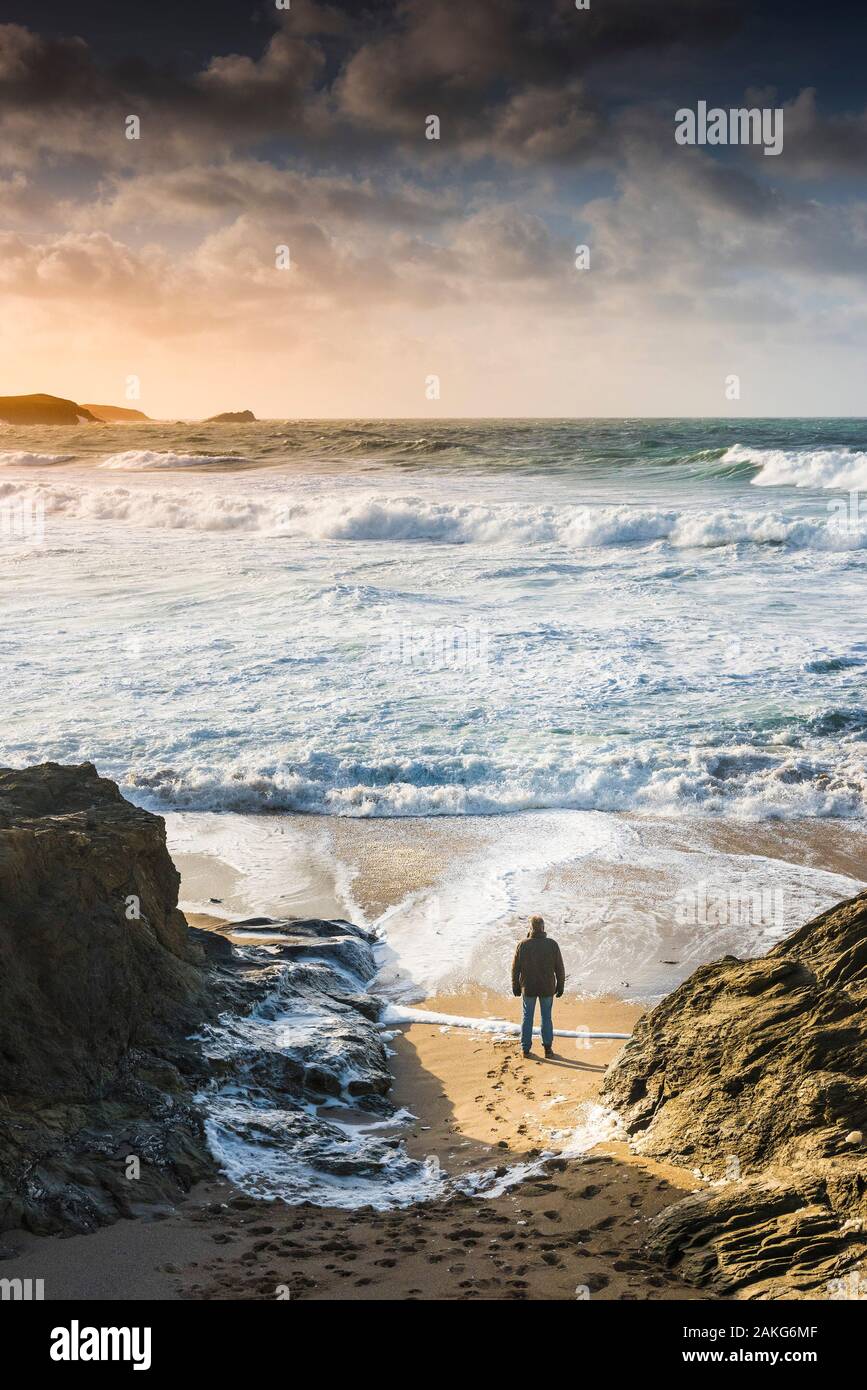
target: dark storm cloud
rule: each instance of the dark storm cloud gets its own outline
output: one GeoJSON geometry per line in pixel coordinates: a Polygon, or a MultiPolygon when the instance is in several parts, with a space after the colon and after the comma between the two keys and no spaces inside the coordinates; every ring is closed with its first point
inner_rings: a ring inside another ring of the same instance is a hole
{"type": "MultiPolygon", "coordinates": [[[[165,34],[152,52],[144,43],[134,55],[101,52],[98,23],[87,26],[88,5],[75,7],[85,35],[35,32],[21,24],[0,24],[0,164],[9,169],[77,153],[108,168],[151,167],[267,149],[348,166],[360,160],[370,167],[393,155],[434,169],[455,155],[466,161],[488,158],[523,166],[612,163],[620,158],[623,109],[675,108],[670,93],[685,90],[701,63],[717,62],[756,13],[741,0],[610,0],[579,12],[571,0],[554,0],[544,5],[508,0],[468,5],[464,0],[401,0],[365,5],[294,0],[291,10],[253,9],[260,21],[237,31],[238,43],[193,62],[185,46],[167,54],[165,34]],[[127,114],[140,115],[148,138],[135,150],[122,137],[127,114]],[[424,122],[432,113],[441,119],[441,140],[424,141],[424,122]]],[[[823,113],[809,89],[786,106],[786,145],[778,172],[797,177],[863,173],[867,156],[867,121],[861,111],[823,113]]],[[[227,41],[225,6],[208,7],[215,33],[227,41]]],[[[733,84],[730,100],[741,103],[742,91],[733,84]]]]}
{"type": "Polygon", "coordinates": [[[369,34],[346,63],[338,85],[344,108],[387,129],[408,128],[423,112],[436,110],[445,103],[451,116],[465,121],[488,111],[498,91],[503,100],[522,87],[549,88],[567,85],[605,59],[660,49],[709,45],[736,31],[743,6],[723,0],[673,0],[649,5],[645,0],[611,0],[588,11],[577,11],[572,0],[557,0],[545,6],[525,4],[522,0],[501,0],[496,4],[467,5],[458,0],[407,0],[396,6],[382,32],[369,34]]]}
{"type": "Polygon", "coordinates": [[[412,0],[364,6],[296,0],[290,12],[270,12],[277,30],[233,50],[215,53],[196,67],[147,54],[101,60],[94,45],[81,37],[34,33],[18,23],[0,27],[0,107],[5,134],[18,146],[28,139],[45,148],[86,147],[119,159],[125,152],[114,140],[117,121],[127,112],[150,118],[151,151],[189,150],[194,144],[237,150],[270,140],[307,143],[334,156],[420,141],[426,116],[437,113],[442,123],[442,148],[475,156],[492,155],[531,162],[584,157],[605,142],[605,104],[587,94],[581,78],[611,59],[711,44],[736,30],[743,10],[739,0],[671,0],[665,4],[634,0],[611,0],[588,11],[577,11],[572,0],[541,6],[514,0],[468,5],[462,0],[412,0]],[[39,113],[42,126],[27,119],[39,113]]]}
{"type": "Polygon", "coordinates": [[[86,42],[80,38],[46,38],[19,25],[8,24],[0,27],[0,110],[5,115],[17,109],[38,108],[49,111],[54,107],[72,104],[95,106],[111,99],[115,89],[115,83],[100,70],[86,42]]]}

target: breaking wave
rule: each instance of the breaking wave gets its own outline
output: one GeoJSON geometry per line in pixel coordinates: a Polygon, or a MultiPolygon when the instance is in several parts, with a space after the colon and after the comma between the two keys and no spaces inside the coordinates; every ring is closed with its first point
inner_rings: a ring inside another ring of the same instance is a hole
{"type": "Polygon", "coordinates": [[[71,454],[46,454],[23,451],[2,451],[0,455],[0,466],[7,467],[26,467],[67,463],[75,457],[71,454]]]}
{"type": "Polygon", "coordinates": [[[307,812],[352,817],[510,814],[530,810],[559,809],[666,814],[734,814],[750,819],[789,819],[801,817],[862,817],[867,809],[867,772],[863,743],[867,714],[832,710],[819,712],[808,721],[813,735],[851,739],[822,753],[783,746],[695,747],[681,754],[668,749],[617,749],[588,758],[508,766],[490,756],[474,755],[360,760],[321,753],[306,760],[261,770],[239,764],[132,772],[126,787],[135,800],[159,809],[307,812]]]}
{"type": "MultiPolygon", "coordinates": [[[[867,516],[843,527],[830,518],[794,518],[778,512],[565,504],[529,507],[433,501],[420,496],[382,495],[377,493],[298,495],[285,489],[243,493],[95,487],[77,488],[41,484],[36,493],[44,502],[47,515],[76,520],[129,523],[140,527],[250,533],[315,541],[378,542],[423,542],[450,545],[559,545],[575,549],[638,547],[664,543],[674,549],[708,549],[734,545],[775,546],[799,550],[846,551],[867,548],[867,516]]],[[[4,496],[17,489],[26,494],[26,485],[6,484],[4,496]]]]}
{"type": "Polygon", "coordinates": [[[183,454],[142,450],[132,450],[108,456],[99,466],[103,469],[121,471],[139,471],[168,470],[188,468],[206,468],[210,466],[227,466],[243,464],[248,461],[243,457],[235,455],[217,455],[183,454]]]}
{"type": "Polygon", "coordinates": [[[867,452],[848,448],[806,449],[787,450],[756,448],[734,445],[723,456],[723,463],[752,465],[760,470],[752,480],[755,486],[790,486],[806,488],[854,490],[867,487],[867,452]]]}

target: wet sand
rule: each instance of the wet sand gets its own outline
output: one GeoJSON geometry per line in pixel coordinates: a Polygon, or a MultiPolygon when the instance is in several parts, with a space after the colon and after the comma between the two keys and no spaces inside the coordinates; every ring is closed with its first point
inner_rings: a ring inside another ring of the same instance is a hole
{"type": "Polygon", "coordinates": [[[496,991],[507,987],[510,956],[531,912],[541,911],[563,951],[570,989],[576,995],[615,995],[647,1004],[661,999],[701,964],[728,954],[744,957],[763,954],[802,923],[863,886],[863,831],[847,824],[806,821],[776,824],[561,811],[522,813],[511,816],[373,819],[285,816],[168,816],[169,847],[182,874],[182,907],[237,920],[250,915],[343,917],[377,927],[381,935],[377,989],[388,996],[411,1000],[480,987],[496,991]]]}

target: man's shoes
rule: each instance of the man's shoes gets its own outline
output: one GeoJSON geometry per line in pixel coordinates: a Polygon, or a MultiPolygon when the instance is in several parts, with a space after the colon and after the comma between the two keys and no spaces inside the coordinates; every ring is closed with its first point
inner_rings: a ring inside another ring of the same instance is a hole
{"type": "Polygon", "coordinates": [[[529,1058],[533,1055],[531,1050],[524,1049],[526,1050],[522,1050],[522,1056],[525,1058],[529,1058]]]}
{"type": "Polygon", "coordinates": [[[554,1052],[553,1047],[549,1046],[545,1046],[544,1050],[544,1054],[546,1059],[550,1059],[554,1057],[554,1052]]]}

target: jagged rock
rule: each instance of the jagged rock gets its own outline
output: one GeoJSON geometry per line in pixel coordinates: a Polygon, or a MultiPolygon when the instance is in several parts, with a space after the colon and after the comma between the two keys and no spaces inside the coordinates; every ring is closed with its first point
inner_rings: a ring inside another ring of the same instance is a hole
{"type": "Polygon", "coordinates": [[[176,909],[179,878],[166,849],[164,821],[125,802],[115,784],[99,777],[93,765],[65,766],[50,763],[22,771],[0,770],[0,1090],[6,1094],[83,1100],[96,1094],[114,1076],[121,1059],[131,1048],[152,1046],[184,1034],[199,1021],[203,954],[191,940],[184,916],[176,909]]]}
{"type": "Polygon", "coordinates": [[[90,1229],[104,1221],[169,1198],[212,1169],[187,1077],[198,1065],[196,1050],[185,1037],[208,1013],[204,957],[176,906],[179,879],[167,851],[163,820],[126,803],[115,784],[99,777],[92,765],[64,766],[49,763],[22,771],[0,770],[0,1123],[0,1229],[24,1224],[33,1230],[90,1229]],[[142,1175],[132,1182],[126,1178],[125,1157],[138,1156],[142,1175]]]}
{"type": "Polygon", "coordinates": [[[760,960],[740,961],[732,956],[700,968],[641,1021],[604,1080],[603,1097],[619,1111],[635,1147],[641,1152],[699,1169],[704,1177],[727,1184],[689,1198],[662,1213],[654,1223],[650,1247],[688,1279],[740,1297],[798,1296],[824,1285],[867,1254],[867,1164],[850,1136],[867,1125],[867,893],[863,893],[812,920],[760,960]]]}
{"type": "Polygon", "coordinates": [[[248,423],[257,421],[255,415],[249,409],[237,412],[223,412],[206,419],[205,423],[248,423]]]}
{"type": "Polygon", "coordinates": [[[853,1227],[847,1228],[841,1213],[830,1204],[820,1182],[805,1181],[801,1186],[776,1185],[772,1182],[739,1182],[709,1193],[702,1192],[689,1197],[651,1219],[647,1250],[693,1285],[710,1286],[724,1296],[754,1299],[809,1297],[822,1288],[831,1289],[833,1281],[865,1255],[864,1235],[853,1227]]]}

